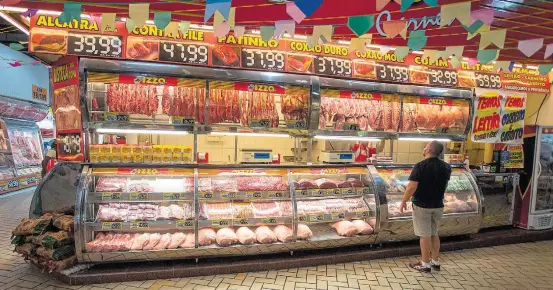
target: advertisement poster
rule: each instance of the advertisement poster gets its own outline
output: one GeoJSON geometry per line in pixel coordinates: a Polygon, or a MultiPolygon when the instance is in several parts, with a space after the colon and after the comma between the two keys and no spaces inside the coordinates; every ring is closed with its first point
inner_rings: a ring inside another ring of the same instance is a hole
{"type": "Polygon", "coordinates": [[[476,97],[474,101],[474,115],[472,125],[471,137],[474,142],[489,143],[522,144],[527,93],[496,90],[476,89],[476,97]]]}
{"type": "Polygon", "coordinates": [[[508,156],[506,160],[504,160],[504,167],[510,169],[514,169],[523,168],[524,166],[524,161],[523,146],[521,145],[508,145],[506,149],[508,156]]]}

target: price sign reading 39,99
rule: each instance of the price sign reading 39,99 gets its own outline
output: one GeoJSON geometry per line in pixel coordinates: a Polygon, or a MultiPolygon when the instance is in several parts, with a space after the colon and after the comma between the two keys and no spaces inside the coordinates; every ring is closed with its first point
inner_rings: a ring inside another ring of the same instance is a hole
{"type": "Polygon", "coordinates": [[[106,57],[115,57],[117,58],[122,57],[122,41],[120,36],[100,35],[72,34],[70,34],[68,38],[68,54],[86,55],[106,57]]]}
{"type": "Polygon", "coordinates": [[[285,71],[285,57],[284,53],[276,51],[265,50],[249,49],[242,49],[242,67],[245,68],[262,69],[266,70],[279,71],[285,71]]]}
{"type": "Polygon", "coordinates": [[[352,77],[352,64],[350,59],[344,59],[334,58],[323,56],[316,56],[314,59],[315,69],[315,73],[318,74],[330,75],[343,76],[352,77]]]}
{"type": "Polygon", "coordinates": [[[430,68],[428,72],[429,72],[429,84],[432,85],[453,86],[457,86],[457,72],[453,70],[444,69],[440,69],[430,68]]]}
{"type": "Polygon", "coordinates": [[[481,88],[500,89],[501,87],[501,79],[499,74],[484,73],[476,72],[475,73],[475,78],[477,82],[477,87],[481,88]]]}
{"type": "Polygon", "coordinates": [[[380,64],[376,66],[377,76],[378,80],[384,81],[395,82],[409,82],[409,66],[397,65],[380,64]]]}
{"type": "Polygon", "coordinates": [[[189,44],[173,42],[160,42],[160,48],[159,57],[160,61],[179,62],[193,64],[208,65],[208,47],[204,45],[193,44],[189,44]]]}

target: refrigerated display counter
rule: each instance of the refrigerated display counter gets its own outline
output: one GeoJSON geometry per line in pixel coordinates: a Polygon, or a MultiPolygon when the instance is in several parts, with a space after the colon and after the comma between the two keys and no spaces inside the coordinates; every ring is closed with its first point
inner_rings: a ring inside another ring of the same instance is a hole
{"type": "Polygon", "coordinates": [[[481,191],[483,201],[482,202],[483,211],[481,228],[487,228],[512,225],[513,207],[513,202],[516,188],[519,178],[518,174],[514,173],[489,173],[473,171],[477,183],[481,191]]]}
{"type": "MultiPolygon", "coordinates": [[[[380,243],[385,242],[411,240],[416,239],[413,228],[412,211],[412,203],[407,201],[407,210],[402,213],[400,209],[400,204],[408,183],[409,176],[414,165],[391,164],[386,166],[380,165],[368,165],[369,170],[376,188],[376,193],[380,202],[380,227],[376,242],[380,243]]],[[[471,172],[464,169],[462,165],[452,165],[452,174],[445,193],[444,202],[444,213],[441,223],[440,236],[462,235],[476,233],[480,228],[482,216],[482,197],[471,172]]]]}

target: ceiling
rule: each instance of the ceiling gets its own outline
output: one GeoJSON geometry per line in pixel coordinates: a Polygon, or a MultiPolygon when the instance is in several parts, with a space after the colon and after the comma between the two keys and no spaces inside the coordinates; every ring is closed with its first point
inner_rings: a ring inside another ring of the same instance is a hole
{"type": "MultiPolygon", "coordinates": [[[[553,43],[553,1],[547,0],[471,0],[471,9],[492,8],[496,11],[491,30],[507,28],[507,36],[504,49],[499,54],[499,60],[511,60],[524,63],[553,63],[553,58],[544,60],[545,45],[529,59],[517,49],[518,41],[537,38],[544,38],[544,44],[553,43]]],[[[348,16],[372,14],[376,16],[382,12],[375,9],[374,0],[325,0],[322,5],[315,13],[296,26],[296,33],[303,34],[311,34],[313,25],[322,25],[331,24],[335,26],[333,39],[348,40],[354,36],[346,24],[348,16]]],[[[232,0],[232,6],[236,8],[236,25],[245,25],[247,29],[258,29],[260,25],[273,25],[275,21],[291,19],[287,14],[283,1],[251,0],[232,0]]],[[[447,46],[465,45],[464,57],[476,57],[480,36],[467,40],[467,33],[457,20],[451,25],[442,28],[430,25],[426,29],[426,35],[429,37],[425,49],[442,49],[447,46]]],[[[198,0],[185,2],[172,0],[164,1],[151,0],[142,2],[150,2],[150,11],[171,11],[173,20],[188,20],[197,24],[203,24],[203,16],[206,2],[198,0]]],[[[423,17],[434,16],[441,12],[439,7],[430,7],[421,1],[416,3],[404,13],[399,12],[400,6],[392,1],[382,10],[389,10],[392,20],[405,19],[414,19],[421,21],[423,17]]],[[[83,13],[99,14],[105,12],[116,12],[118,17],[128,17],[128,4],[137,2],[133,0],[118,0],[116,4],[109,4],[115,1],[97,0],[80,1],[83,5],[83,13]]],[[[63,2],[50,3],[22,0],[17,7],[59,11],[63,10],[63,2]]],[[[375,27],[368,32],[373,34],[373,44],[400,46],[406,45],[406,41],[399,36],[393,39],[388,39],[379,35],[375,27]]],[[[466,0],[438,0],[439,5],[467,2],[466,0]]]]}

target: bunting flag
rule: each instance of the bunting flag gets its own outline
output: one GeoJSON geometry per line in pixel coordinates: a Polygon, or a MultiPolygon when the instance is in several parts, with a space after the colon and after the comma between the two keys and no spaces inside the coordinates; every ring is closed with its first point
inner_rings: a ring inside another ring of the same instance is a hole
{"type": "Polygon", "coordinates": [[[38,9],[26,9],[28,10],[20,14],[24,17],[31,17],[35,15],[38,11],[38,9]]]}
{"type": "Polygon", "coordinates": [[[303,14],[307,17],[311,16],[322,4],[324,0],[294,0],[294,2],[293,2],[303,14]]]}
{"type": "Polygon", "coordinates": [[[161,12],[155,12],[154,15],[154,24],[158,29],[162,30],[166,28],[171,21],[171,12],[165,11],[161,12]]]}
{"type": "Polygon", "coordinates": [[[318,40],[314,35],[308,35],[306,39],[306,43],[308,47],[309,48],[313,48],[317,44],[318,40]]]}
{"type": "Polygon", "coordinates": [[[470,12],[471,18],[471,24],[478,20],[482,22],[488,26],[490,26],[493,21],[494,17],[494,9],[491,9],[485,8],[483,9],[475,10],[470,12]]]}
{"type": "Polygon", "coordinates": [[[170,22],[165,28],[164,30],[167,37],[171,37],[175,39],[179,36],[178,29],[179,31],[179,23],[175,22],[170,22]]]}
{"type": "Polygon", "coordinates": [[[437,52],[436,58],[439,59],[441,58],[442,59],[446,61],[448,60],[449,56],[451,56],[448,51],[444,49],[445,50],[441,50],[437,52]]]}
{"type": "MultiPolygon", "coordinates": [[[[411,7],[415,0],[401,0],[400,6],[401,5],[400,11],[403,12],[404,12],[411,7]]],[[[438,1],[436,0],[423,0],[427,5],[433,7],[437,7],[438,3],[438,1]]],[[[419,2],[420,0],[416,1],[419,2]]]]}
{"type": "Polygon", "coordinates": [[[409,47],[405,46],[399,46],[401,47],[396,47],[394,53],[396,57],[399,61],[403,61],[404,58],[408,55],[409,51],[409,47]]]}
{"type": "Polygon", "coordinates": [[[372,42],[372,34],[366,34],[364,35],[363,35],[358,38],[352,38],[350,42],[349,51],[352,52],[359,50],[362,54],[366,49],[366,45],[372,42]]]}
{"type": "Polygon", "coordinates": [[[229,15],[227,19],[227,22],[230,28],[233,29],[234,29],[235,25],[235,21],[236,7],[232,7],[231,9],[230,7],[229,15]]]}
{"type": "Polygon", "coordinates": [[[490,26],[483,24],[473,33],[469,32],[467,35],[467,40],[471,40],[473,38],[477,35],[483,32],[489,32],[490,30],[490,26]]]}
{"type": "Polygon", "coordinates": [[[17,42],[15,43],[11,43],[10,42],[9,47],[12,49],[17,51],[22,50],[25,48],[21,43],[17,42]]]}
{"type": "Polygon", "coordinates": [[[275,30],[273,38],[277,40],[280,39],[285,32],[289,33],[293,38],[295,34],[295,21],[293,20],[281,20],[275,22],[275,30]]]}
{"type": "Polygon", "coordinates": [[[351,31],[353,31],[357,36],[358,37],[368,32],[374,25],[374,15],[363,15],[359,16],[352,16],[348,17],[348,19],[347,24],[351,31]]]}
{"type": "Polygon", "coordinates": [[[450,61],[450,63],[453,69],[455,69],[461,66],[462,64],[461,58],[459,57],[452,57],[450,61]]]}
{"type": "Polygon", "coordinates": [[[187,34],[188,31],[190,27],[191,22],[189,21],[181,21],[179,25],[181,32],[183,35],[187,34]]]}
{"type": "Polygon", "coordinates": [[[275,26],[260,26],[260,31],[261,37],[263,41],[268,42],[273,37],[275,29],[275,26]]]}
{"type": "Polygon", "coordinates": [[[471,34],[475,34],[484,24],[482,21],[478,20],[474,22],[469,26],[462,25],[462,26],[465,30],[471,34]]]}
{"type": "MultiPolygon", "coordinates": [[[[146,23],[149,17],[149,4],[145,3],[143,4],[129,4],[129,18],[132,19],[132,22],[134,26],[143,27],[146,23]]],[[[127,20],[127,29],[129,29],[129,25],[127,20]]],[[[132,30],[131,28],[129,31],[132,30]]]]}
{"type": "Polygon", "coordinates": [[[133,30],[134,30],[135,26],[136,28],[137,26],[131,18],[127,18],[125,24],[127,29],[129,33],[133,30]]]}
{"type": "Polygon", "coordinates": [[[445,51],[447,55],[447,57],[454,55],[457,57],[462,57],[464,49],[464,46],[450,46],[446,47],[445,51]]]}
{"type": "Polygon", "coordinates": [[[102,13],[101,16],[101,32],[103,33],[108,29],[114,29],[115,27],[116,13],[102,13]]]}
{"type": "MultiPolygon", "coordinates": [[[[381,11],[391,0],[376,0],[376,9],[377,11],[381,11]]],[[[396,3],[401,5],[401,0],[394,0],[396,3]]]]}
{"type": "Polygon", "coordinates": [[[306,15],[298,8],[294,2],[287,2],[286,5],[286,11],[289,16],[297,23],[299,24],[300,23],[306,18],[306,15]]]}
{"type": "Polygon", "coordinates": [[[237,37],[242,37],[245,32],[245,27],[243,26],[235,26],[234,29],[234,35],[237,37]]]}
{"type": "Polygon", "coordinates": [[[547,45],[545,50],[544,59],[546,59],[550,57],[553,53],[553,43],[547,45]]]}
{"type": "Polygon", "coordinates": [[[331,42],[331,40],[333,33],[333,26],[331,25],[317,25],[313,27],[313,34],[315,41],[318,41],[318,39],[321,39],[323,43],[331,42]]]}
{"type": "Polygon", "coordinates": [[[518,44],[518,48],[526,57],[530,57],[536,53],[536,52],[542,48],[544,40],[543,38],[539,38],[535,39],[525,40],[520,40],[518,44]]]}
{"type": "Polygon", "coordinates": [[[553,64],[541,64],[538,66],[538,70],[540,74],[541,75],[545,75],[549,73],[553,68],[553,64]]]}
{"type": "Polygon", "coordinates": [[[380,46],[380,51],[382,55],[384,55],[388,53],[392,48],[393,47],[387,46],[386,46],[382,45],[384,46],[380,46]]]}
{"type": "Polygon", "coordinates": [[[506,29],[501,29],[499,30],[495,30],[486,32],[482,32],[480,33],[481,37],[479,46],[479,50],[483,50],[491,44],[495,44],[498,48],[503,49],[506,35],[506,29]]]}
{"type": "Polygon", "coordinates": [[[215,11],[213,18],[213,30],[215,31],[217,27],[219,27],[225,20],[223,16],[219,11],[215,11]]]}
{"type": "Polygon", "coordinates": [[[494,64],[493,71],[496,72],[502,71],[505,72],[511,72],[512,70],[512,62],[510,61],[496,61],[494,64]]]}
{"type": "Polygon", "coordinates": [[[218,38],[226,36],[230,31],[230,27],[228,23],[226,22],[222,22],[213,26],[214,35],[218,38]]]}
{"type": "Polygon", "coordinates": [[[81,3],[64,3],[64,11],[59,15],[58,20],[62,23],[68,23],[74,20],[76,20],[80,21],[81,19],[82,6],[81,3]]]}
{"type": "Polygon", "coordinates": [[[425,59],[428,58],[430,63],[433,63],[437,61],[438,59],[437,55],[438,51],[439,50],[435,50],[425,49],[421,58],[421,59],[425,59]]]}
{"type": "Polygon", "coordinates": [[[485,50],[479,50],[477,54],[477,59],[480,63],[485,65],[490,63],[498,58],[499,54],[499,50],[495,49],[487,49],[485,50]]]}
{"type": "Polygon", "coordinates": [[[385,33],[387,38],[394,38],[398,35],[405,29],[407,25],[407,21],[405,20],[393,20],[391,21],[387,21],[383,22],[382,28],[384,33],[385,33]]]}
{"type": "Polygon", "coordinates": [[[400,35],[405,41],[407,38],[407,27],[408,29],[407,25],[400,33],[400,35]]]}
{"type": "Polygon", "coordinates": [[[204,15],[204,23],[206,23],[215,13],[215,11],[219,11],[223,16],[224,19],[228,19],[229,17],[231,6],[231,0],[206,0],[206,3],[204,15]]]}
{"type": "Polygon", "coordinates": [[[411,31],[407,44],[410,49],[415,50],[420,50],[425,46],[427,42],[427,38],[425,35],[425,30],[417,30],[415,31],[411,31]]]}
{"type": "Polygon", "coordinates": [[[471,2],[463,2],[459,3],[451,4],[441,6],[440,21],[440,27],[448,25],[456,18],[462,25],[469,26],[471,23],[471,12],[470,8],[471,2]]]}

